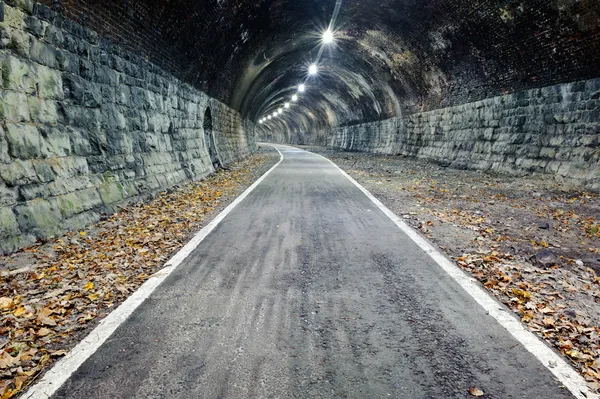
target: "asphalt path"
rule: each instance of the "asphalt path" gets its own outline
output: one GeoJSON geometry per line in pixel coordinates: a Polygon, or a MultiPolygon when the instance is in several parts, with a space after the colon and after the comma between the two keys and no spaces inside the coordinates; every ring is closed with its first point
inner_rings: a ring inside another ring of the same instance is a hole
{"type": "Polygon", "coordinates": [[[471,386],[483,390],[486,398],[573,398],[545,367],[488,314],[477,303],[331,163],[317,155],[280,145],[285,160],[204,239],[197,248],[69,379],[53,397],[59,398],[468,398],[471,386]]]}

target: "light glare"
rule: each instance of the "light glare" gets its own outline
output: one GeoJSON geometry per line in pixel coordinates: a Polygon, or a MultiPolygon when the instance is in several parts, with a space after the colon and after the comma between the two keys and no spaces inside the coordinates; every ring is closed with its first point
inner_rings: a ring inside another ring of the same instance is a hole
{"type": "Polygon", "coordinates": [[[288,102],[289,103],[285,103],[284,106],[285,108],[289,108],[290,107],[290,103],[288,102]]]}
{"type": "Polygon", "coordinates": [[[293,103],[294,102],[298,100],[298,96],[294,94],[291,99],[292,99],[293,103]]]}
{"type": "Polygon", "coordinates": [[[318,68],[316,64],[311,64],[309,68],[309,75],[313,75],[317,74],[318,70],[318,68]]]}
{"type": "Polygon", "coordinates": [[[323,33],[323,37],[322,39],[323,43],[328,44],[333,42],[334,40],[334,35],[330,28],[328,30],[323,33]]]}
{"type": "Polygon", "coordinates": [[[298,92],[304,92],[306,88],[307,87],[303,84],[300,84],[298,87],[298,92]]]}

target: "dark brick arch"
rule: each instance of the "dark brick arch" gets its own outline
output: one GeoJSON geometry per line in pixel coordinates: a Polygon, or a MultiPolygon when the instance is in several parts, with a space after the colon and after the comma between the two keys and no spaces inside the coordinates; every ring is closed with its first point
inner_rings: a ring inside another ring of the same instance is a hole
{"type": "MultiPolygon", "coordinates": [[[[600,7],[596,0],[472,0],[366,0],[344,2],[338,21],[341,28],[340,49],[324,59],[335,78],[322,80],[320,90],[307,98],[313,114],[300,108],[298,118],[287,122],[298,129],[308,124],[320,128],[328,124],[351,124],[455,105],[528,89],[600,76],[600,7]],[[334,121],[327,119],[328,109],[337,115],[334,121]]],[[[303,72],[297,67],[315,56],[315,27],[327,25],[336,1],[256,0],[205,1],[179,0],[41,0],[44,4],[59,9],[62,14],[95,30],[102,36],[131,50],[254,120],[274,106],[273,94],[295,85],[303,72]]]]}

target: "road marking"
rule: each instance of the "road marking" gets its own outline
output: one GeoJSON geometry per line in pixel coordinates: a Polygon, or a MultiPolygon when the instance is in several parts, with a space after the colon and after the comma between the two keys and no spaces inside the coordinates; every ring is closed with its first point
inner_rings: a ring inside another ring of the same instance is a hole
{"type": "Polygon", "coordinates": [[[482,307],[553,374],[576,398],[581,399],[599,398],[590,391],[584,378],[580,375],[558,354],[539,338],[531,332],[513,315],[511,310],[491,296],[475,279],[469,276],[425,239],[403,221],[376,198],[365,188],[331,160],[321,155],[307,151],[328,161],[361,191],[410,238],[425,252],[482,307]]]}
{"type": "Polygon", "coordinates": [[[275,147],[280,156],[280,160],[239,196],[207,225],[203,228],[180,250],[166,263],[165,267],[152,276],[118,307],[113,311],[84,339],[50,369],[38,383],[29,388],[22,398],[27,399],[43,399],[51,397],[68,379],[113,333],[153,292],[197,247],[230,212],[240,203],[276,168],[283,162],[283,154],[275,147]]]}

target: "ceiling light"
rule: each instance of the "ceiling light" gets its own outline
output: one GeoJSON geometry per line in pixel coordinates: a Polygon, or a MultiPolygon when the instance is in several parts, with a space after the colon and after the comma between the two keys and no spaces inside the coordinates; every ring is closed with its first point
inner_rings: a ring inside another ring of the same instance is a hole
{"type": "Polygon", "coordinates": [[[282,114],[283,113],[283,109],[280,108],[278,111],[278,114],[282,114]]]}
{"type": "Polygon", "coordinates": [[[296,101],[298,100],[298,96],[294,94],[291,99],[294,103],[296,101]]]}
{"type": "Polygon", "coordinates": [[[328,44],[333,42],[334,40],[334,35],[331,29],[326,29],[328,30],[324,32],[323,35],[322,39],[323,43],[328,44]]]}
{"type": "Polygon", "coordinates": [[[306,88],[307,87],[303,84],[300,84],[298,87],[298,92],[304,92],[306,88]]]}
{"type": "Polygon", "coordinates": [[[271,118],[272,120],[272,115],[269,115],[267,118],[270,120],[271,118]]]}
{"type": "Polygon", "coordinates": [[[318,71],[318,68],[316,64],[311,64],[309,68],[309,75],[316,75],[318,71]]]}
{"type": "Polygon", "coordinates": [[[289,108],[290,107],[290,103],[288,102],[289,103],[285,103],[284,106],[285,108],[289,108]]]}

